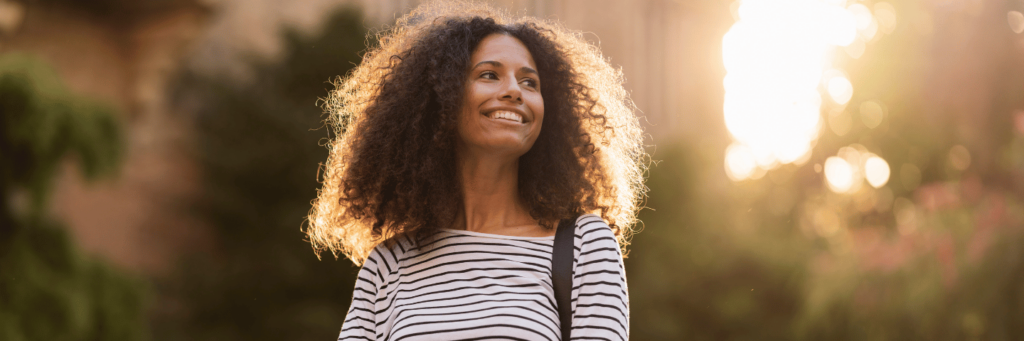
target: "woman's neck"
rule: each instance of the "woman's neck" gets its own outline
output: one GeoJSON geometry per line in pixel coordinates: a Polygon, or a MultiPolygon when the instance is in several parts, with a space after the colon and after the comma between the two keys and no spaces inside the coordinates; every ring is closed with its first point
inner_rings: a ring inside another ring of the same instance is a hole
{"type": "Polygon", "coordinates": [[[547,231],[539,227],[536,220],[532,218],[519,200],[518,191],[518,159],[510,160],[502,160],[497,157],[462,155],[459,167],[464,199],[462,213],[453,228],[485,233],[520,236],[547,236],[547,231]]]}

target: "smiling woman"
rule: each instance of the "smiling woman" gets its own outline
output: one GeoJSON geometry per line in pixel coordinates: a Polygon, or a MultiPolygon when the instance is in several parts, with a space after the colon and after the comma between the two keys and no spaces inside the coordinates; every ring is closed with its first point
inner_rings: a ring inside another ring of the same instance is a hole
{"type": "Polygon", "coordinates": [[[628,239],[643,192],[642,175],[645,166],[640,131],[619,72],[608,65],[596,48],[557,24],[526,17],[515,18],[479,5],[436,1],[416,9],[379,37],[382,45],[367,52],[362,63],[338,83],[326,106],[337,135],[332,142],[321,189],[311,212],[307,232],[315,249],[344,254],[362,267],[339,339],[408,340],[499,339],[558,340],[562,328],[571,328],[573,339],[628,340],[628,299],[621,250],[628,239]],[[562,326],[556,308],[551,266],[555,227],[561,221],[573,230],[570,325],[562,326]]]}
{"type": "Polygon", "coordinates": [[[494,33],[484,38],[471,56],[472,69],[468,73],[462,111],[459,120],[459,159],[464,160],[471,157],[465,153],[477,153],[471,158],[477,158],[489,156],[516,159],[531,148],[541,129],[544,116],[544,105],[539,86],[539,77],[533,58],[527,49],[517,38],[504,34],[494,33]],[[508,155],[495,156],[495,152],[508,155]]]}

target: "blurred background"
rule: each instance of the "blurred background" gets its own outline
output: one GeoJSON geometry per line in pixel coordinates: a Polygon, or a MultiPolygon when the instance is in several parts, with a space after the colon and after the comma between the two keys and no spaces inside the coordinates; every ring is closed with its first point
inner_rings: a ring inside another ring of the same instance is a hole
{"type": "MultiPolygon", "coordinates": [[[[528,0],[492,2],[513,12],[558,20],[599,46],[612,63],[623,70],[652,154],[642,232],[634,236],[626,262],[631,298],[631,335],[637,340],[1024,340],[1024,0],[528,0]]],[[[317,164],[327,158],[318,101],[374,41],[366,33],[379,31],[419,3],[411,0],[0,0],[0,338],[6,340],[330,340],[336,337],[349,304],[356,268],[348,261],[314,254],[300,229],[316,190],[317,164]]]]}

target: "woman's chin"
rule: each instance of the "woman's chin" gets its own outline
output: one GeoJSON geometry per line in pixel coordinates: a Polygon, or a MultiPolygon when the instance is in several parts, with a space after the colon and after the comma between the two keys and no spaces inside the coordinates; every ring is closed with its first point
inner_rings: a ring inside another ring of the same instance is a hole
{"type": "Polygon", "coordinates": [[[526,153],[532,147],[533,141],[525,141],[521,138],[497,138],[465,145],[470,150],[482,156],[495,156],[518,157],[526,153]]]}

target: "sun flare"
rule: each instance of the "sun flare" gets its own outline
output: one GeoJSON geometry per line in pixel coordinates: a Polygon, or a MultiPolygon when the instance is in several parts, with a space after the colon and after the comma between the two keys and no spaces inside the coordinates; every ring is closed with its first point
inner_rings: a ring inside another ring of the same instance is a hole
{"type": "MultiPolygon", "coordinates": [[[[724,36],[722,48],[726,75],[724,79],[725,97],[723,108],[725,124],[734,141],[727,151],[726,170],[730,178],[736,181],[755,178],[759,174],[783,164],[802,164],[808,160],[823,125],[821,112],[823,105],[844,106],[851,100],[855,91],[850,81],[841,70],[834,69],[833,63],[837,48],[872,40],[879,24],[867,6],[842,0],[739,0],[736,12],[738,19],[724,36]]],[[[885,26],[896,19],[890,10],[884,13],[885,26]]]]}

